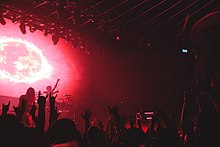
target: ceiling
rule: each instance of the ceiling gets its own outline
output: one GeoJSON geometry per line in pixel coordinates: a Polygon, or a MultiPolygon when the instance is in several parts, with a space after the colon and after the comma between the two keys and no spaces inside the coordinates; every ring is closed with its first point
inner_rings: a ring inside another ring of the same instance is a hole
{"type": "Polygon", "coordinates": [[[149,47],[153,45],[162,44],[166,44],[174,41],[176,38],[184,33],[187,34],[193,25],[197,21],[206,15],[220,8],[219,0],[113,0],[37,0],[12,0],[4,0],[0,2],[0,7],[2,10],[3,17],[10,19],[15,23],[18,22],[24,22],[26,26],[32,27],[45,32],[45,35],[51,34],[58,38],[63,38],[68,41],[73,42],[76,40],[87,43],[91,40],[100,40],[104,38],[108,38],[114,40],[119,40],[123,39],[128,40],[132,40],[145,47],[149,47]]]}

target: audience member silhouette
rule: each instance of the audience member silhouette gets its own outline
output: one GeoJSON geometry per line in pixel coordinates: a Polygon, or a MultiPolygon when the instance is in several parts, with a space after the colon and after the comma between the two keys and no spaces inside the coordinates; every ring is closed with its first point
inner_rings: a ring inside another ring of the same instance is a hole
{"type": "Polygon", "coordinates": [[[106,143],[105,136],[105,135],[98,127],[94,126],[90,126],[86,135],[86,139],[88,144],[88,147],[104,147],[106,143]]]}
{"type": "Polygon", "coordinates": [[[49,145],[52,147],[54,147],[62,144],[63,146],[65,145],[67,147],[67,146],[72,147],[71,145],[75,145],[76,147],[80,146],[81,140],[81,136],[80,132],[76,129],[76,126],[73,120],[66,118],[61,118],[63,119],[58,119],[55,121],[53,123],[48,130],[47,134],[49,141],[49,145]]]}
{"type": "Polygon", "coordinates": [[[0,116],[0,146],[5,147],[13,147],[17,146],[22,147],[29,147],[27,141],[27,135],[25,127],[19,120],[15,115],[10,114],[7,114],[0,116]]]}
{"type": "Polygon", "coordinates": [[[19,117],[19,118],[24,125],[28,127],[34,127],[35,125],[32,118],[31,113],[32,106],[35,101],[35,92],[34,88],[30,87],[27,90],[25,95],[21,95],[19,99],[19,102],[18,107],[14,107],[15,111],[19,117]]]}
{"type": "Polygon", "coordinates": [[[143,131],[143,116],[138,120],[134,120],[135,116],[129,117],[133,119],[126,121],[130,122],[130,127],[125,128],[124,117],[120,114],[118,106],[108,107],[109,119],[105,126],[101,120],[98,124],[90,123],[93,114],[91,109],[86,109],[81,116],[84,121],[84,132],[81,133],[77,128],[76,122],[69,118],[59,118],[60,114],[56,105],[56,99],[57,95],[54,96],[50,91],[49,96],[49,103],[50,107],[49,116],[49,126],[45,131],[45,112],[46,96],[41,95],[41,92],[38,93],[37,103],[35,103],[35,90],[31,87],[28,88],[26,94],[20,96],[18,107],[13,106],[16,115],[11,114],[7,114],[10,106],[10,101],[6,104],[2,104],[2,114],[0,117],[0,146],[5,146],[9,147],[13,146],[32,147],[160,147],[164,146],[175,147],[205,147],[209,146],[216,147],[220,147],[219,135],[217,135],[220,131],[220,116],[218,107],[215,104],[217,98],[213,99],[217,94],[211,90],[214,86],[205,85],[210,82],[203,82],[199,87],[197,98],[199,99],[198,107],[199,112],[193,120],[187,108],[187,107],[191,106],[190,96],[184,97],[183,105],[181,114],[181,118],[188,120],[186,121],[181,120],[180,125],[175,121],[176,115],[173,113],[160,109],[155,109],[146,132],[143,131]],[[184,127],[182,136],[178,132],[179,127],[184,127]],[[208,101],[210,103],[203,104],[208,101]],[[38,109],[38,113],[36,113],[36,109],[38,109]]]}

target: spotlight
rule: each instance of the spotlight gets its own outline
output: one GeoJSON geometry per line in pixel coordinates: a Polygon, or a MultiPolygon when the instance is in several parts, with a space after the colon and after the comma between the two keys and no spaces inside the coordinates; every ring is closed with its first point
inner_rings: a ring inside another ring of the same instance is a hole
{"type": "Polygon", "coordinates": [[[18,20],[20,16],[12,15],[10,18],[11,22],[15,24],[19,23],[18,22],[18,20]]]}
{"type": "Polygon", "coordinates": [[[36,28],[32,26],[31,25],[29,29],[31,33],[34,33],[36,30],[36,28]]]}
{"type": "Polygon", "coordinates": [[[119,41],[120,40],[120,36],[116,36],[116,40],[119,41]]]}
{"type": "Polygon", "coordinates": [[[26,27],[24,21],[22,21],[21,20],[20,25],[19,27],[22,33],[22,34],[26,34],[26,27]]]}
{"type": "Polygon", "coordinates": [[[70,42],[70,38],[69,35],[65,35],[65,39],[66,43],[70,42]]]}
{"type": "Polygon", "coordinates": [[[15,19],[11,20],[13,22],[11,23],[17,24],[18,21],[15,19]]]}
{"type": "Polygon", "coordinates": [[[6,25],[6,22],[4,18],[3,19],[3,14],[1,12],[0,17],[0,22],[2,25],[6,25]]]}
{"type": "Polygon", "coordinates": [[[147,44],[147,47],[151,47],[151,42],[147,42],[146,46],[147,44]]]}
{"type": "Polygon", "coordinates": [[[59,36],[55,35],[52,35],[52,40],[54,45],[58,45],[57,44],[59,40],[59,36]]]}
{"type": "Polygon", "coordinates": [[[186,53],[188,53],[188,49],[186,48],[182,48],[182,53],[188,54],[186,53]]]}

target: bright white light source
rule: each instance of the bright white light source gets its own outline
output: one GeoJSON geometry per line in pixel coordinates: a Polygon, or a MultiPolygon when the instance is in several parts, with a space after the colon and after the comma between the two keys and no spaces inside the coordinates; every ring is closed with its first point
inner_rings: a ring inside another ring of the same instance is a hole
{"type": "Polygon", "coordinates": [[[42,79],[46,79],[50,78],[52,72],[52,68],[50,64],[48,62],[46,58],[42,53],[40,49],[33,44],[25,40],[13,38],[11,37],[7,37],[3,36],[5,37],[0,37],[0,79],[4,79],[17,83],[33,83],[37,81],[42,79]]]}
{"type": "Polygon", "coordinates": [[[187,48],[183,48],[182,51],[182,53],[188,53],[188,49],[187,48]]]}

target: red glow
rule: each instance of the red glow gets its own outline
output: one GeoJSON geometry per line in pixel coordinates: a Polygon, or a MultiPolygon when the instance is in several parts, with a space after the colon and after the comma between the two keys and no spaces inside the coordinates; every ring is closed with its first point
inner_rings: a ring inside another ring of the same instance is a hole
{"type": "Polygon", "coordinates": [[[144,112],[145,115],[153,115],[155,113],[153,112],[144,112]]]}
{"type": "MultiPolygon", "coordinates": [[[[142,123],[142,130],[146,133],[150,126],[149,124],[142,123]]],[[[126,130],[127,129],[130,129],[130,122],[128,121],[125,125],[126,130]]],[[[138,125],[136,124],[137,129],[138,127],[138,125]]]]}
{"type": "Polygon", "coordinates": [[[72,50],[71,45],[67,44],[64,40],[60,39],[57,45],[53,45],[51,34],[46,37],[42,34],[45,33],[37,30],[33,34],[27,30],[26,34],[22,34],[19,28],[19,24],[15,24],[10,21],[6,19],[6,25],[0,25],[0,89],[1,87],[0,95],[10,96],[15,97],[19,97],[26,92],[27,88],[31,86],[35,89],[36,93],[39,91],[45,91],[47,86],[51,85],[53,87],[55,84],[57,79],[60,79],[57,89],[58,91],[59,89],[58,98],[63,96],[65,94],[74,95],[80,86],[79,85],[79,81],[81,79],[79,68],[81,71],[82,67],[76,67],[76,64],[79,64],[80,61],[76,60],[78,54],[72,50]]]}

